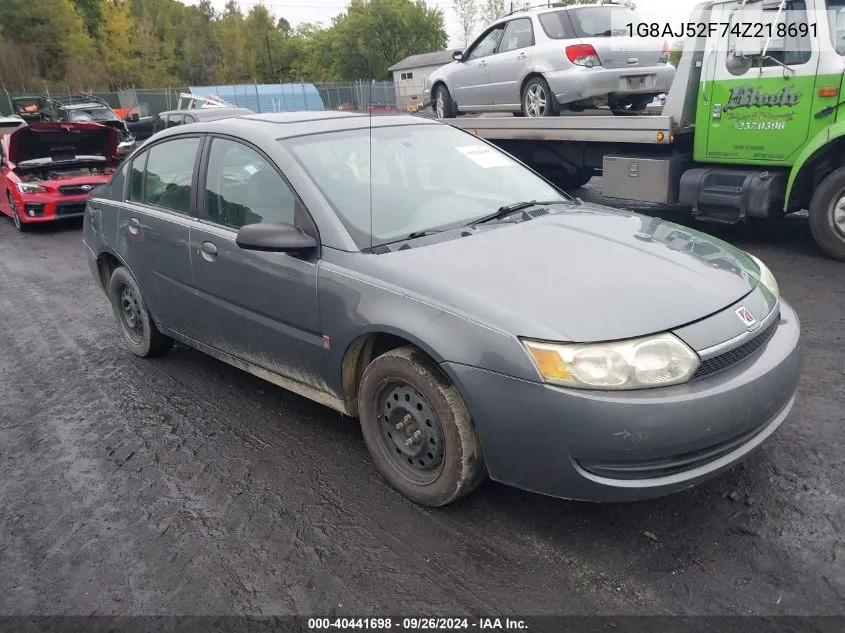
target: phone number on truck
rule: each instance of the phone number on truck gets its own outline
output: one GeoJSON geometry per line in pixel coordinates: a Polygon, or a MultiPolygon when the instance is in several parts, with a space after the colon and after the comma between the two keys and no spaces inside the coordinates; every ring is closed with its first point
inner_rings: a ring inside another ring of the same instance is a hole
{"type": "Polygon", "coordinates": [[[713,37],[720,33],[720,37],[731,35],[738,37],[758,38],[767,37],[817,37],[817,24],[804,22],[790,23],[780,22],[776,25],[771,23],[716,22],[708,23],[685,23],[677,24],[650,22],[626,23],[627,35],[631,37],[676,38],[687,37],[713,37]]]}

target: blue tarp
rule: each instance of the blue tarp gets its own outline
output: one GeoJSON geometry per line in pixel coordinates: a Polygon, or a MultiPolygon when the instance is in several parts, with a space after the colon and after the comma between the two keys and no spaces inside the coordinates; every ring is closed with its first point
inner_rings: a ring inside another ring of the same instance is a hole
{"type": "Polygon", "coordinates": [[[198,96],[214,95],[236,106],[248,108],[256,112],[324,110],[325,107],[318,90],[314,84],[302,83],[292,84],[250,84],[207,86],[190,86],[191,93],[198,96]]]}

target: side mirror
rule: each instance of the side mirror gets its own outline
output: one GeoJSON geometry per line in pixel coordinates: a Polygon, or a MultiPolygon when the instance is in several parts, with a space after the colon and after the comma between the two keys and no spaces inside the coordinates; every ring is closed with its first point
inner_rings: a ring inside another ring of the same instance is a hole
{"type": "Polygon", "coordinates": [[[245,226],[237,233],[236,242],[239,247],[248,250],[271,252],[281,252],[303,254],[316,248],[317,241],[294,225],[284,223],[280,224],[258,223],[245,226]]]}
{"type": "Polygon", "coordinates": [[[463,52],[461,51],[454,51],[452,55],[453,60],[458,61],[462,61],[463,59],[463,52]]]}

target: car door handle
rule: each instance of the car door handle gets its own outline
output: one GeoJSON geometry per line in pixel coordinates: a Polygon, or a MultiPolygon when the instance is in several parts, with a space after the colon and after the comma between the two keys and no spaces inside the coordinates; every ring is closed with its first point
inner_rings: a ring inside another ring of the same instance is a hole
{"type": "Polygon", "coordinates": [[[212,261],[216,258],[217,252],[217,248],[215,244],[209,241],[204,241],[201,246],[200,252],[203,258],[208,261],[212,261]]]}
{"type": "Polygon", "coordinates": [[[522,60],[526,58],[528,56],[524,53],[520,53],[517,57],[518,60],[522,60]]]}
{"type": "Polygon", "coordinates": [[[139,233],[140,227],[140,223],[138,219],[134,217],[131,217],[128,222],[129,227],[128,228],[129,232],[135,235],[139,233]]]}
{"type": "Polygon", "coordinates": [[[487,63],[485,60],[483,60],[479,62],[479,66],[482,67],[486,67],[487,63]]]}

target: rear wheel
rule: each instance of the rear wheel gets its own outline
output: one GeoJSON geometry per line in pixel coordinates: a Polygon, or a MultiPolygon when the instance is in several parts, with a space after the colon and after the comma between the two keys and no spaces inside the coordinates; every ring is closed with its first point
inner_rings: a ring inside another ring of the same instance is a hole
{"type": "Polygon", "coordinates": [[[403,347],[386,353],[373,360],[364,372],[359,391],[361,427],[369,452],[390,485],[415,502],[428,506],[443,506],[473,491],[487,477],[480,443],[463,400],[455,387],[423,354],[411,347],[403,347]]]}
{"type": "Polygon", "coordinates": [[[159,331],[150,316],[145,304],[139,287],[131,274],[126,268],[121,266],[115,269],[111,276],[109,284],[109,296],[112,304],[114,316],[118,323],[122,337],[127,348],[134,354],[141,357],[153,357],[163,353],[172,346],[173,341],[159,331]]]}
{"type": "Polygon", "coordinates": [[[559,106],[545,79],[541,77],[533,77],[525,84],[522,94],[522,112],[527,117],[536,117],[555,116],[559,114],[559,106]]]}
{"type": "Polygon", "coordinates": [[[815,240],[830,257],[838,260],[845,261],[845,166],[829,174],[816,189],[812,197],[809,207],[809,221],[811,232],[815,240]]]}

